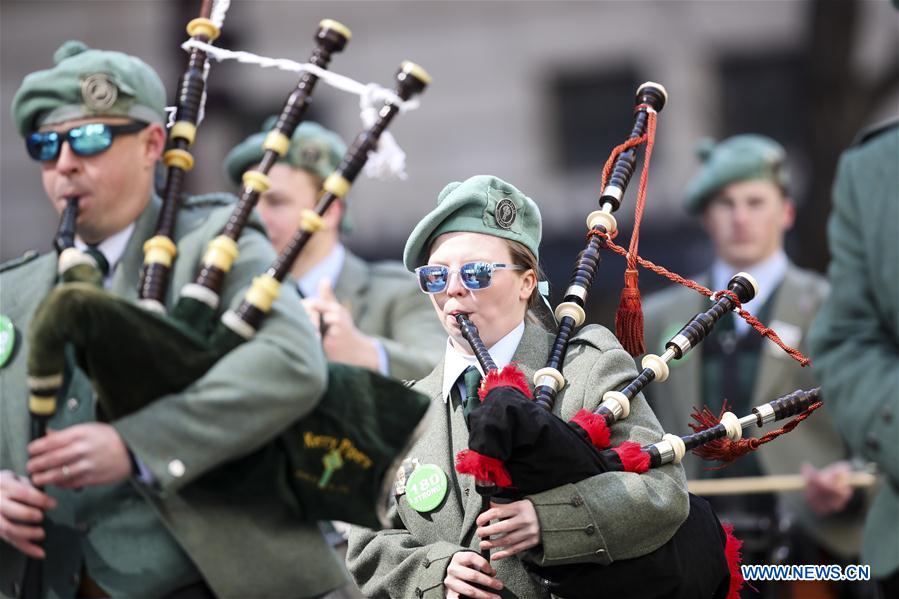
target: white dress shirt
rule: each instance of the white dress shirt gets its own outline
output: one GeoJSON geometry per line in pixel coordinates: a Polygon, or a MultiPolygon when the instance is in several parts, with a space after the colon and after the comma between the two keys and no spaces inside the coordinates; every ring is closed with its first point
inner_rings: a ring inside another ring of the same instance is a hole
{"type": "MultiPolygon", "coordinates": [[[[115,271],[122,258],[127,245],[135,229],[135,224],[131,223],[126,228],[102,241],[102,242],[95,247],[103,254],[109,265],[109,270],[104,279],[104,288],[109,289],[111,285],[112,278],[115,271]]],[[[75,237],[75,247],[83,252],[89,247],[81,238],[75,237]]]]}

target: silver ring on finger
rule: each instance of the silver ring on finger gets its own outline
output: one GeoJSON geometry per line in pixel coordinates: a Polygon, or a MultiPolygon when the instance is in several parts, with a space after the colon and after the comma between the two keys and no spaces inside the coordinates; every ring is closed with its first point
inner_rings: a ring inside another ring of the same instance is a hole
{"type": "Polygon", "coordinates": [[[71,474],[71,471],[69,465],[63,465],[61,469],[61,473],[63,478],[66,479],[70,478],[71,474]]]}

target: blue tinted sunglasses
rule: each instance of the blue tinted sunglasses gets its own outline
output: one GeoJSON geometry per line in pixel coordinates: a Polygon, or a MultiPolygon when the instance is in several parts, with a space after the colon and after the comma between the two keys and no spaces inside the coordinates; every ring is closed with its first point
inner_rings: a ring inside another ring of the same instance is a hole
{"type": "Polygon", "coordinates": [[[423,292],[430,294],[436,294],[444,291],[448,284],[450,274],[454,272],[458,273],[463,286],[470,290],[475,291],[488,288],[491,284],[494,271],[501,269],[526,270],[524,266],[512,264],[480,262],[471,262],[463,264],[458,270],[451,270],[445,265],[428,265],[419,267],[415,269],[420,287],[423,292]]]}
{"type": "Polygon", "coordinates": [[[33,160],[44,162],[54,160],[58,158],[63,142],[68,141],[71,149],[76,155],[84,157],[96,155],[106,150],[111,146],[116,135],[135,133],[147,127],[148,123],[138,121],[130,123],[115,125],[100,123],[88,123],[74,127],[64,132],[56,132],[52,131],[31,133],[26,138],[26,146],[28,153],[33,160]]]}

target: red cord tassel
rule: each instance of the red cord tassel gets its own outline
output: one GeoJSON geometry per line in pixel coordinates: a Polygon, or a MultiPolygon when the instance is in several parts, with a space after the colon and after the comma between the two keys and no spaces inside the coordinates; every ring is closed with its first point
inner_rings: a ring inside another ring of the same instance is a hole
{"type": "Polygon", "coordinates": [[[487,394],[493,389],[498,387],[507,386],[513,387],[521,391],[528,399],[532,399],[532,393],[529,387],[527,379],[523,372],[516,365],[511,363],[498,371],[492,371],[488,372],[478,392],[479,398],[483,402],[487,394]]]}
{"type": "Polygon", "coordinates": [[[484,455],[470,449],[466,449],[459,452],[456,456],[456,471],[462,474],[469,474],[479,481],[489,481],[500,487],[511,487],[512,483],[511,477],[501,460],[484,455]]]}
{"type": "MultiPolygon", "coordinates": [[[[751,437],[732,441],[726,437],[711,441],[694,449],[693,453],[704,460],[722,462],[719,466],[707,468],[711,470],[723,469],[739,458],[784,434],[791,431],[823,404],[819,401],[810,406],[783,426],[757,438],[751,437]]],[[[691,417],[695,422],[689,425],[696,432],[710,428],[719,424],[721,416],[729,409],[726,401],[717,417],[706,407],[701,410],[694,407],[694,411],[691,417]]]]}
{"type": "Polygon", "coordinates": [[[649,470],[650,458],[648,453],[642,451],[640,444],[632,441],[625,441],[618,446],[611,449],[620,457],[625,472],[643,473],[649,470]]]}
{"type": "Polygon", "coordinates": [[[625,272],[625,285],[622,290],[620,302],[616,317],[616,334],[624,349],[634,356],[645,354],[644,333],[644,322],[640,294],[638,286],[638,270],[629,268],[625,272]]]}
{"type": "Polygon", "coordinates": [[[739,593],[744,584],[744,579],[742,575],[741,568],[742,557],[740,553],[742,542],[733,535],[733,525],[728,523],[722,523],[722,527],[726,535],[725,554],[726,560],[730,574],[730,584],[727,599],[740,599],[739,593]]]}
{"type": "Polygon", "coordinates": [[[578,425],[587,432],[594,446],[599,449],[603,449],[607,448],[610,442],[610,431],[603,417],[590,411],[585,409],[580,409],[570,421],[578,425]]]}

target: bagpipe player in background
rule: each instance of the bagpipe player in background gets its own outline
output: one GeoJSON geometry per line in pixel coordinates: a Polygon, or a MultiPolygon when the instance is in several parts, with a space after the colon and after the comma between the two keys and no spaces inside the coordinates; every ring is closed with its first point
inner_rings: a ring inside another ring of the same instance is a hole
{"type": "MultiPolygon", "coordinates": [[[[806,352],[808,329],[830,289],[821,275],[795,266],[784,252],[784,237],[795,221],[795,207],[790,195],[791,179],[784,148],[776,140],[757,134],[742,134],[715,143],[704,139],[698,151],[702,164],[685,191],[685,209],[699,218],[713,245],[714,261],[707,272],[692,278],[713,289],[722,289],[733,274],[745,270],[759,282],[760,291],[749,307],[757,317],[777,331],[787,344],[806,352]]],[[[721,520],[734,523],[746,564],[789,563],[856,563],[863,515],[864,492],[854,493],[844,478],[851,470],[848,451],[836,428],[827,400],[823,409],[784,438],[720,470],[694,459],[684,463],[688,479],[720,479],[802,473],[806,480],[805,492],[707,495],[721,520]],[[780,530],[786,521],[792,526],[784,536],[780,530]]],[[[692,409],[707,406],[717,415],[725,397],[730,411],[741,414],[769,398],[817,385],[810,368],[796,368],[792,360],[771,342],[755,334],[744,320],[731,313],[724,316],[699,349],[673,364],[668,382],[647,387],[646,396],[665,430],[681,430],[691,422],[692,409]]],[[[659,350],[690,316],[707,308],[707,301],[687,288],[675,286],[648,297],[645,303],[646,343],[648,352],[659,350]]],[[[765,597],[776,595],[775,583],[752,582],[765,597]]],[[[847,582],[837,591],[851,593],[860,583],[847,582]]]]}
{"type": "MultiPolygon", "coordinates": [[[[310,318],[317,328],[328,360],[367,368],[399,379],[417,379],[428,373],[440,359],[439,347],[446,334],[433,317],[430,305],[413,278],[399,262],[387,261],[369,263],[348,250],[341,241],[341,235],[352,231],[352,225],[346,200],[338,199],[323,214],[324,227],[313,235],[291,269],[297,290],[310,318]]],[[[263,221],[275,250],[281,253],[292,238],[303,212],[314,208],[321,193],[324,180],[338,168],[347,146],[338,135],[315,122],[303,121],[294,131],[288,151],[269,171],[270,187],[260,195],[256,210],[263,221]]],[[[249,136],[228,153],[224,166],[230,180],[239,186],[245,171],[255,167],[264,156],[263,143],[272,120],[264,124],[263,131],[249,136]]],[[[322,528],[340,556],[346,555],[346,524],[322,522],[322,528]]],[[[360,597],[359,591],[350,583],[336,592],[345,597],[360,597]]]]}
{"type": "MultiPolygon", "coordinates": [[[[447,185],[439,195],[437,207],[417,224],[406,245],[403,259],[408,269],[417,271],[422,291],[429,294],[437,317],[448,335],[441,364],[413,387],[432,398],[430,427],[411,451],[397,480],[395,505],[390,509],[395,528],[377,532],[355,527],[350,536],[348,568],[364,593],[372,597],[513,597],[526,598],[549,597],[549,593],[524,569],[524,559],[545,566],[578,563],[602,564],[646,554],[668,541],[687,516],[689,505],[681,466],[669,465],[642,475],[626,472],[606,472],[578,482],[531,495],[511,503],[495,503],[483,514],[472,476],[458,476],[453,468],[455,454],[468,447],[467,415],[476,402],[480,375],[475,357],[461,334],[455,315],[462,312],[472,319],[498,367],[515,361],[528,378],[545,363],[554,336],[532,316],[543,304],[537,288],[539,247],[542,224],[537,204],[512,185],[495,177],[482,175],[447,185]],[[411,483],[421,475],[434,482],[424,494],[411,495],[411,483]],[[490,563],[477,551],[492,550],[490,563]]],[[[636,376],[634,362],[611,332],[593,324],[578,331],[569,348],[563,370],[568,381],[553,411],[566,420],[583,408],[595,409],[605,391],[618,388],[636,376]]],[[[658,440],[663,431],[642,396],[634,398],[629,417],[613,430],[614,441],[631,440],[646,444],[658,440]]]]}
{"type": "MultiPolygon", "coordinates": [[[[329,360],[364,367],[398,379],[417,379],[428,373],[440,358],[438,348],[445,335],[432,316],[430,306],[413,279],[400,263],[394,261],[366,262],[345,247],[340,237],[353,229],[348,204],[342,199],[333,203],[324,216],[325,226],[312,237],[291,271],[311,320],[319,325],[324,349],[329,360]]],[[[338,135],[316,123],[307,121],[297,127],[286,155],[270,169],[271,187],[261,195],[256,208],[265,225],[276,251],[281,252],[293,236],[303,210],[314,208],[322,189],[323,181],[338,167],[347,147],[338,135]]],[[[264,153],[262,146],[268,125],[263,131],[250,136],[230,151],[224,162],[230,180],[239,185],[244,172],[258,164],[264,153]]]]}
{"type": "MultiPolygon", "coordinates": [[[[228,354],[185,390],[162,397],[132,415],[107,423],[98,419],[94,393],[86,375],[70,360],[65,399],[49,423],[50,434],[29,444],[26,372],[27,343],[22,339],[42,298],[51,290],[57,275],[56,255],[29,256],[3,266],[0,281],[3,314],[16,339],[0,370],[2,440],[0,458],[0,591],[6,596],[18,597],[26,556],[43,561],[43,594],[53,597],[199,597],[222,596],[317,597],[345,583],[342,567],[315,525],[299,522],[278,497],[275,489],[260,489],[254,500],[236,502],[226,494],[206,492],[189,484],[221,464],[253,451],[314,407],[324,388],[327,363],[294,289],[285,289],[275,303],[270,319],[254,338],[228,354]]],[[[77,245],[102,254],[106,263],[105,286],[111,293],[136,301],[144,242],[152,236],[161,202],[153,191],[154,172],[165,147],[165,88],[152,68],[132,55],[89,48],[80,42],[66,42],[56,53],[53,67],[26,76],[12,104],[12,116],[32,158],[38,163],[47,196],[59,213],[72,198],[78,199],[77,245]]],[[[195,275],[204,247],[220,230],[231,212],[232,196],[221,194],[184,199],[176,224],[177,253],[166,303],[195,275]]],[[[275,256],[257,219],[240,239],[240,256],[231,269],[223,289],[221,310],[240,301],[253,276],[264,270],[275,256]]]]}

